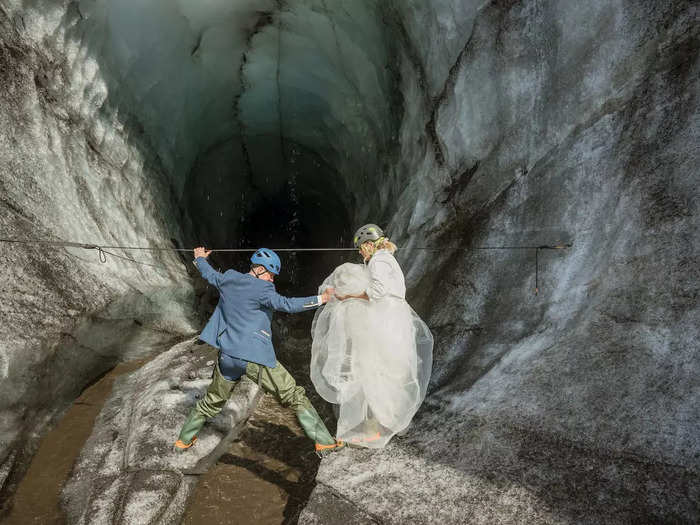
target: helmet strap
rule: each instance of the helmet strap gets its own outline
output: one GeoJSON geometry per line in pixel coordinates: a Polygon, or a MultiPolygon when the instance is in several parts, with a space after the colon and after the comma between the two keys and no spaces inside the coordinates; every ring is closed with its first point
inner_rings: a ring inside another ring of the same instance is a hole
{"type": "Polygon", "coordinates": [[[251,268],[251,269],[253,273],[258,279],[268,271],[267,269],[263,267],[263,269],[259,274],[256,270],[256,268],[251,268]]]}

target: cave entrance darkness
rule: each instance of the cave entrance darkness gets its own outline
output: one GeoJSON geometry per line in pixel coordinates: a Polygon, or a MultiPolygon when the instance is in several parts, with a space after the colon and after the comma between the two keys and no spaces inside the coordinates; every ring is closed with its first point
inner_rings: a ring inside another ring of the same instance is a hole
{"type": "MultiPolygon", "coordinates": [[[[255,248],[259,247],[284,248],[347,247],[352,235],[351,213],[346,207],[346,202],[353,200],[341,176],[318,155],[297,143],[286,146],[283,157],[270,160],[278,171],[274,176],[249,173],[241,180],[234,171],[238,168],[225,153],[230,147],[217,148],[198,159],[187,179],[182,204],[192,223],[193,235],[192,244],[216,248],[255,248]]],[[[314,294],[322,279],[336,266],[352,257],[346,252],[281,252],[283,271],[275,281],[282,292],[290,294],[314,294]]],[[[248,271],[250,253],[216,252],[210,256],[213,264],[222,269],[227,268],[248,271]]],[[[269,137],[272,142],[279,137],[269,137]]]]}
{"type": "MultiPolygon", "coordinates": [[[[353,231],[359,221],[379,222],[390,214],[387,195],[380,196],[372,181],[388,176],[391,155],[395,152],[402,110],[393,58],[396,44],[386,26],[388,5],[372,0],[333,2],[325,0],[209,0],[202,2],[84,0],[78,3],[83,40],[91,46],[109,85],[109,106],[134,119],[168,175],[183,215],[183,245],[199,244],[222,248],[291,248],[348,246],[353,231]]],[[[341,259],[337,254],[288,254],[283,257],[284,270],[277,283],[282,293],[309,294],[341,259]]],[[[246,256],[217,253],[211,259],[218,268],[248,269],[246,256]]]]}

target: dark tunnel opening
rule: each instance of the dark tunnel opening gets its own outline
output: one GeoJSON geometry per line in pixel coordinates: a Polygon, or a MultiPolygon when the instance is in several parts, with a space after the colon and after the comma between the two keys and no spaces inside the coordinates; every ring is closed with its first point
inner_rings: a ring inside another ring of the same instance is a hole
{"type": "MultiPolygon", "coordinates": [[[[354,227],[348,207],[354,200],[340,173],[319,155],[299,144],[287,143],[284,153],[272,148],[272,154],[279,157],[268,159],[276,168],[275,175],[259,175],[250,166],[237,161],[245,152],[239,143],[230,142],[212,149],[199,157],[187,178],[181,204],[192,225],[192,237],[187,244],[218,248],[251,249],[262,247],[288,249],[323,248],[349,248],[354,227]]],[[[315,295],[317,287],[335,266],[356,256],[351,252],[280,252],[284,268],[274,282],[281,293],[300,295],[315,295]]],[[[210,256],[213,264],[222,271],[230,268],[245,272],[249,267],[250,253],[215,252],[210,256]]],[[[280,139],[270,136],[271,141],[280,139]]]]}

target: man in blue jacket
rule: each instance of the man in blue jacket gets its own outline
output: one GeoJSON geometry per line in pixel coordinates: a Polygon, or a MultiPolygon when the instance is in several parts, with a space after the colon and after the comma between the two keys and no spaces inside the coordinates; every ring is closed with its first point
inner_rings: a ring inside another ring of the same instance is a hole
{"type": "Polygon", "coordinates": [[[335,441],[302,389],[276,358],[271,336],[271,323],[273,311],[295,313],[315,309],[329,300],[335,291],[329,289],[319,296],[288,298],[277,294],[273,282],[281,269],[281,260],[274,251],[262,247],[251,256],[251,270],[245,274],[230,270],[222,274],[214,270],[206,260],[211,252],[199,247],[194,250],[195,263],[203,278],[218,289],[220,297],[217,307],[200,335],[200,339],[220,350],[212,381],[206,395],[189,413],[175,445],[176,449],[185,450],[193,445],[199,432],[208,418],[212,418],[222,410],[238,380],[245,374],[266,392],[275,395],[282,405],[293,408],[306,435],[315,442],[315,448],[319,455],[342,447],[344,443],[335,441]]]}

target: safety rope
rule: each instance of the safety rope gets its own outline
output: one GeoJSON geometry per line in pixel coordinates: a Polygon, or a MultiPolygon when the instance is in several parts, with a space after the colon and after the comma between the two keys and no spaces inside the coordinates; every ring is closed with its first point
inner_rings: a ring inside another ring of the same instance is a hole
{"type": "MultiPolygon", "coordinates": [[[[6,239],[0,237],[0,242],[5,243],[14,243],[26,245],[47,245],[56,247],[79,248],[89,250],[96,250],[98,254],[98,259],[100,263],[107,263],[107,255],[137,264],[156,268],[167,269],[167,266],[154,264],[136,260],[132,258],[120,255],[107,250],[110,249],[131,249],[127,247],[104,246],[100,245],[67,241],[30,240],[6,239]]],[[[139,248],[130,248],[133,249],[141,249],[139,248]]]]}
{"type": "MultiPolygon", "coordinates": [[[[64,241],[34,240],[25,240],[0,238],[0,242],[25,244],[29,245],[40,244],[62,247],[70,247],[99,250],[114,249],[153,251],[193,252],[193,248],[155,247],[110,245],[101,245],[90,243],[84,243],[64,241]]],[[[572,247],[571,243],[558,245],[530,245],[508,246],[476,246],[468,248],[448,247],[440,248],[418,247],[412,247],[396,248],[400,250],[443,251],[502,250],[539,250],[543,249],[560,250],[572,247]]],[[[357,251],[357,248],[274,248],[270,250],[278,252],[311,252],[334,251],[357,251]]],[[[230,252],[251,253],[257,251],[257,248],[217,248],[206,250],[213,252],[230,252]]]]}
{"type": "Polygon", "coordinates": [[[132,258],[119,255],[105,250],[101,247],[97,246],[96,248],[98,251],[101,263],[106,263],[106,257],[103,255],[106,254],[124,260],[132,262],[136,264],[141,265],[157,268],[168,269],[163,265],[159,265],[136,260],[132,258]]]}
{"type": "MultiPolygon", "coordinates": [[[[126,250],[157,251],[192,252],[190,248],[128,246],[112,245],[103,245],[65,241],[33,240],[27,240],[0,238],[0,243],[13,243],[27,245],[46,245],[58,247],[77,248],[89,250],[96,250],[98,254],[98,260],[102,263],[107,263],[107,255],[137,264],[151,267],[168,269],[164,266],[140,261],[113,253],[107,250],[121,249],[126,250]]],[[[555,245],[539,245],[477,246],[466,248],[454,248],[450,247],[440,248],[418,247],[398,248],[398,250],[446,251],[502,250],[535,250],[535,294],[539,294],[539,250],[564,250],[573,247],[572,243],[555,245]]],[[[357,251],[357,248],[277,248],[273,251],[282,252],[330,252],[357,251]]],[[[207,251],[223,253],[252,253],[257,249],[243,248],[221,248],[207,251]]]]}

